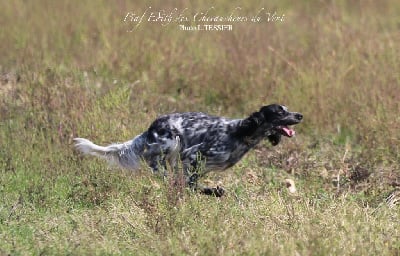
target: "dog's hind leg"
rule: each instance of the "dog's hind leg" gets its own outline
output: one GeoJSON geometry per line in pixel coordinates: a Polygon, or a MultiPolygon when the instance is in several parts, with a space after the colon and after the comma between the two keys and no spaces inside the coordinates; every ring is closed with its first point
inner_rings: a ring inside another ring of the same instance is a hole
{"type": "Polygon", "coordinates": [[[181,148],[180,137],[176,135],[174,139],[170,139],[161,137],[156,137],[157,139],[156,141],[151,143],[147,143],[144,150],[143,157],[144,159],[153,170],[153,172],[158,173],[163,170],[165,176],[167,176],[167,171],[168,167],[173,169],[177,168],[177,165],[181,148]]]}
{"type": "Polygon", "coordinates": [[[175,140],[168,146],[168,153],[165,157],[166,161],[172,169],[176,169],[178,166],[178,161],[180,157],[181,145],[180,137],[179,136],[175,136],[175,140]]]}

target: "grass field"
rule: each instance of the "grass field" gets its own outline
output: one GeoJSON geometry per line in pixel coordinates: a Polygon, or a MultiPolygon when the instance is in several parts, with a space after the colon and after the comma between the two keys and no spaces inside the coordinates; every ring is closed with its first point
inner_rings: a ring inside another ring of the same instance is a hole
{"type": "Polygon", "coordinates": [[[393,203],[400,198],[400,116],[400,3],[396,1],[274,1],[225,1],[196,4],[185,1],[159,1],[136,3],[129,1],[28,1],[0,1],[0,255],[328,255],[400,255],[400,207],[393,203]],[[180,111],[204,111],[212,114],[233,117],[244,117],[261,106],[275,102],[287,105],[290,110],[302,112],[306,119],[296,127],[297,136],[273,148],[265,141],[227,172],[209,174],[204,183],[223,185],[228,194],[220,199],[197,194],[152,175],[145,169],[137,173],[122,171],[96,159],[82,156],[74,151],[72,138],[87,137],[99,144],[126,141],[145,130],[158,114],[180,111]],[[262,20],[221,22],[203,21],[149,21],[151,12],[191,17],[216,16],[238,15],[245,17],[259,16],[262,20]],[[230,23],[233,31],[182,31],[179,24],[190,26],[230,23]],[[296,193],[287,192],[284,179],[292,179],[298,188],[296,193]],[[281,19],[268,22],[266,12],[275,13],[281,19]],[[391,206],[385,200],[390,194],[393,198],[391,206]]]}

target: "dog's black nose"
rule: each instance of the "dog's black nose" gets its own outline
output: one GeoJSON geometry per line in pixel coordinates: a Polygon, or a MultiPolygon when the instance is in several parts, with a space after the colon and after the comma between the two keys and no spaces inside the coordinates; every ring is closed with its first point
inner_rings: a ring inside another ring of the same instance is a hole
{"type": "Polygon", "coordinates": [[[295,116],[298,120],[302,120],[303,119],[303,115],[299,113],[296,113],[295,116]]]}

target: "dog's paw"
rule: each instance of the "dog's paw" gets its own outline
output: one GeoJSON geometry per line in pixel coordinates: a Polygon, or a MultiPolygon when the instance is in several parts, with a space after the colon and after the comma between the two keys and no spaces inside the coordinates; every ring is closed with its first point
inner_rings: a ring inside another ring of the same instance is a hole
{"type": "Polygon", "coordinates": [[[201,192],[202,193],[208,195],[214,196],[217,197],[221,197],[225,194],[225,190],[222,187],[218,186],[216,187],[207,187],[202,189],[201,192]]]}
{"type": "Polygon", "coordinates": [[[225,193],[225,189],[223,187],[217,186],[217,187],[212,189],[214,189],[214,195],[217,197],[222,197],[225,193]]]}

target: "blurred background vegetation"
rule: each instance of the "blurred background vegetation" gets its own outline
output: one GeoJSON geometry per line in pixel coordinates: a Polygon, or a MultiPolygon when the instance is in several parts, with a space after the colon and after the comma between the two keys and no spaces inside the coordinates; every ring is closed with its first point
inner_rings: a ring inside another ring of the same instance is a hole
{"type": "Polygon", "coordinates": [[[117,124],[128,117],[130,126],[136,125],[135,117],[127,113],[140,115],[147,111],[152,115],[173,111],[208,110],[216,114],[242,116],[256,109],[261,105],[276,102],[288,105],[291,109],[303,112],[307,119],[299,128],[302,134],[324,136],[339,133],[375,152],[398,158],[399,100],[399,51],[396,43],[399,39],[399,6],[390,1],[377,2],[371,1],[310,1],[303,3],[280,2],[246,3],[232,2],[192,4],[181,2],[130,3],[126,1],[100,1],[96,3],[69,1],[57,2],[51,1],[31,2],[16,1],[2,4],[3,14],[0,19],[3,29],[1,34],[2,110],[2,119],[6,120],[16,113],[35,109],[51,113],[54,125],[72,126],[78,115],[83,115],[98,97],[111,91],[126,89],[130,91],[130,101],[122,113],[116,115],[104,109],[104,115],[114,116],[117,124]],[[222,15],[231,13],[237,5],[243,9],[236,12],[248,16],[263,9],[285,15],[284,22],[235,23],[233,31],[211,32],[203,31],[191,32],[179,30],[177,24],[163,26],[145,21],[132,33],[127,32],[133,26],[123,20],[128,12],[142,13],[150,7],[167,11],[188,9],[187,14],[215,7],[211,13],[222,15]]]}

